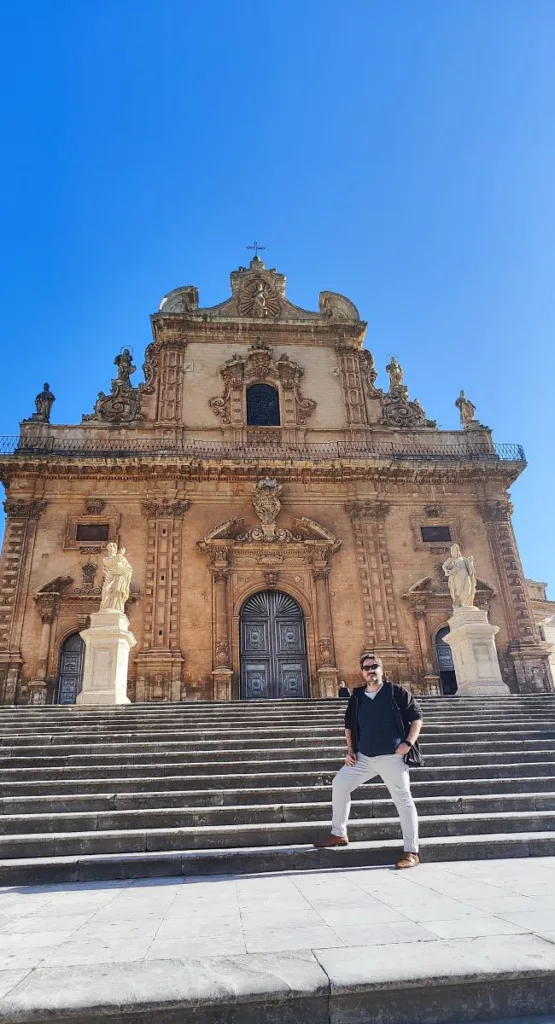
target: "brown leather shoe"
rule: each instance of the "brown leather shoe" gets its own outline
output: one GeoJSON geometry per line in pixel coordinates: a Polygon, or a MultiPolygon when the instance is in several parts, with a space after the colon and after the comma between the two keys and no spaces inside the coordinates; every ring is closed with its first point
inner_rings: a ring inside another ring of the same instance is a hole
{"type": "Polygon", "coordinates": [[[313,843],[315,848],[329,848],[346,846],[350,843],[347,837],[338,836],[331,834],[324,839],[313,843]]]}
{"type": "Polygon", "coordinates": [[[396,867],[399,869],[407,869],[416,866],[420,865],[420,859],[418,854],[411,852],[405,852],[402,858],[397,862],[396,867]]]}

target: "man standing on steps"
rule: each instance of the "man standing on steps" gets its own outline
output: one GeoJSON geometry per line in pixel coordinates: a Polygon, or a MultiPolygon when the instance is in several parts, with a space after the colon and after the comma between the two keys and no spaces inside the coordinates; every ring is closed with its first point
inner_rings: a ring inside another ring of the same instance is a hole
{"type": "Polygon", "coordinates": [[[354,690],[347,706],[345,717],[345,732],[347,747],[345,763],[333,780],[332,815],[331,835],[313,845],[321,849],[348,845],[347,828],[352,790],[379,774],[389,792],[399,814],[404,844],[404,853],[396,868],[410,868],[419,864],[418,847],[418,821],[416,809],[410,790],[409,768],[403,759],[417,741],[422,725],[422,713],[418,704],[405,688],[391,683],[384,677],[382,661],[372,653],[365,653],[360,662],[363,685],[354,690]]]}

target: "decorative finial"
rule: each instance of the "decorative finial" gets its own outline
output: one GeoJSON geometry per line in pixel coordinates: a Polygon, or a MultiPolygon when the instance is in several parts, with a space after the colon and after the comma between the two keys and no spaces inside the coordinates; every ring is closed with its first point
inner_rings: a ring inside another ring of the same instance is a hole
{"type": "Polygon", "coordinates": [[[254,250],[254,258],[257,259],[258,257],[258,252],[265,250],[265,246],[258,243],[256,239],[252,245],[247,245],[246,248],[250,250],[254,250]]]}

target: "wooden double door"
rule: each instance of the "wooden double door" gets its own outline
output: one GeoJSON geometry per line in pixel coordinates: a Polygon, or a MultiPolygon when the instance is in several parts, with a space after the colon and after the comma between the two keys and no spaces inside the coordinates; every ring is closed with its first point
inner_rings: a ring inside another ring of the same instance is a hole
{"type": "Polygon", "coordinates": [[[302,698],[308,696],[308,677],[305,628],[303,612],[299,605],[291,596],[279,591],[270,590],[257,593],[245,602],[240,616],[240,644],[241,698],[248,699],[302,698]]]}

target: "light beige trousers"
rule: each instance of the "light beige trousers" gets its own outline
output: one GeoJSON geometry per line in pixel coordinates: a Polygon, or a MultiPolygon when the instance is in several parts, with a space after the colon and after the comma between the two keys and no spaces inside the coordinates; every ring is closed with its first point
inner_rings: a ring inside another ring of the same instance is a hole
{"type": "Polygon", "coordinates": [[[402,757],[396,754],[375,756],[371,758],[358,752],[356,765],[352,766],[344,765],[336,775],[333,781],[332,792],[332,834],[339,836],[346,836],[351,803],[351,794],[356,788],[377,775],[381,777],[388,790],[399,815],[404,844],[404,851],[417,853],[419,848],[418,837],[418,820],[416,808],[411,794],[409,770],[402,757]]]}

